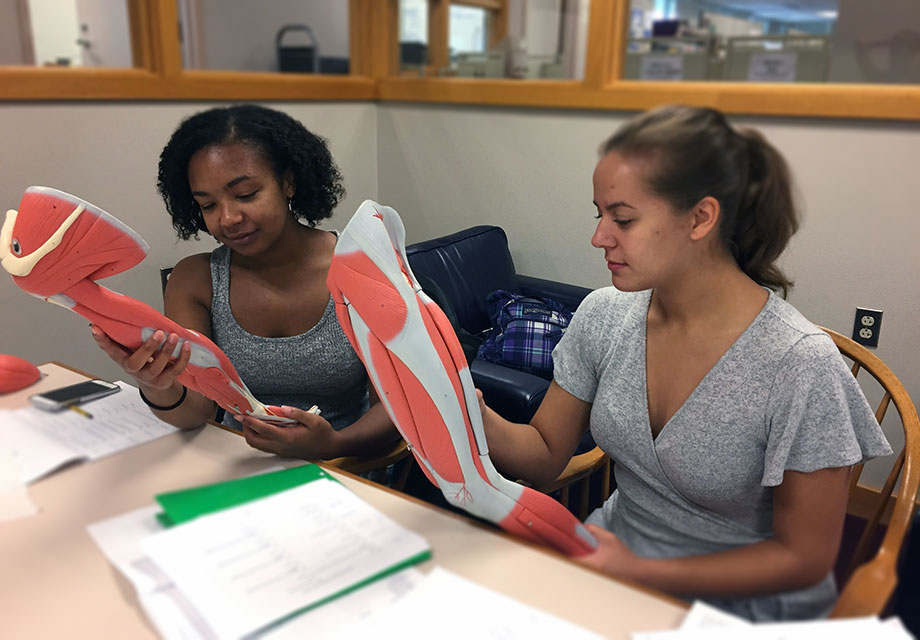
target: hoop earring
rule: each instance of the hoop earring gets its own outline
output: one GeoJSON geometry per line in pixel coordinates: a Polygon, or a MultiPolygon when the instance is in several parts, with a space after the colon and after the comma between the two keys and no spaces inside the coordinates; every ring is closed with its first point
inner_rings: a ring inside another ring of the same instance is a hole
{"type": "Polygon", "coordinates": [[[292,205],[292,198],[289,198],[288,201],[288,209],[291,214],[295,214],[294,213],[292,205]]]}

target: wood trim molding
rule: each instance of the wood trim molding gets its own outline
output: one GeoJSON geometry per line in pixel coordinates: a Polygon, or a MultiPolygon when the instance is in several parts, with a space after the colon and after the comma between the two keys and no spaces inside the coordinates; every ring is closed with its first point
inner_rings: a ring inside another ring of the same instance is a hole
{"type": "Polygon", "coordinates": [[[610,31],[616,6],[612,3],[602,2],[591,2],[587,35],[587,47],[585,59],[585,75],[584,82],[587,87],[596,89],[607,85],[611,79],[611,75],[613,52],[613,44],[608,36],[610,31]]]}
{"type": "Polygon", "coordinates": [[[429,5],[428,22],[428,75],[437,76],[439,70],[449,66],[449,40],[450,0],[431,0],[429,5]]]}
{"type": "Polygon", "coordinates": [[[241,100],[373,100],[377,97],[375,84],[372,78],[344,76],[335,77],[298,74],[246,73],[214,71],[188,71],[174,77],[163,77],[145,69],[37,69],[29,67],[5,68],[2,73],[6,81],[0,84],[0,99],[5,100],[241,100]]]}
{"type": "Polygon", "coordinates": [[[358,75],[371,75],[371,45],[373,41],[371,31],[372,17],[368,3],[364,0],[349,0],[349,61],[351,73],[358,75]]]}
{"type": "Polygon", "coordinates": [[[498,0],[500,6],[493,10],[488,14],[489,34],[490,38],[489,47],[494,48],[498,46],[508,35],[508,20],[509,14],[507,5],[509,0],[498,0]]]}
{"type": "Polygon", "coordinates": [[[148,44],[150,52],[146,67],[164,78],[178,77],[182,72],[182,57],[179,30],[179,18],[176,0],[132,0],[133,2],[141,4],[145,10],[138,12],[147,23],[146,34],[149,39],[148,44]]]}
{"type": "Polygon", "coordinates": [[[637,111],[668,103],[710,106],[732,114],[869,119],[920,120],[920,86],[823,85],[805,84],[795,86],[780,84],[762,84],[755,86],[721,83],[657,83],[630,81],[616,81],[605,87],[595,88],[574,80],[569,81],[439,78],[435,79],[385,78],[380,83],[381,100],[589,109],[604,109],[637,111]]]}
{"type": "Polygon", "coordinates": [[[451,0],[451,4],[462,5],[496,11],[503,10],[506,3],[505,0],[451,0]]]}

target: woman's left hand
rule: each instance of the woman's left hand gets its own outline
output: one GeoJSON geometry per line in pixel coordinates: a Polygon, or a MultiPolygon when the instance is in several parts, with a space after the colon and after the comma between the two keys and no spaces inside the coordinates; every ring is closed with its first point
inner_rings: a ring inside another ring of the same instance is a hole
{"type": "Polygon", "coordinates": [[[233,416],[243,425],[243,434],[248,444],[257,449],[284,457],[312,460],[324,460],[337,457],[337,433],[325,419],[320,416],[297,408],[284,406],[281,415],[292,418],[298,423],[285,426],[274,425],[249,416],[233,416]]]}
{"type": "Polygon", "coordinates": [[[595,551],[587,555],[574,558],[579,562],[614,577],[637,579],[635,572],[640,558],[631,552],[625,544],[614,534],[608,530],[592,524],[584,525],[598,541],[598,546],[595,551]]]}

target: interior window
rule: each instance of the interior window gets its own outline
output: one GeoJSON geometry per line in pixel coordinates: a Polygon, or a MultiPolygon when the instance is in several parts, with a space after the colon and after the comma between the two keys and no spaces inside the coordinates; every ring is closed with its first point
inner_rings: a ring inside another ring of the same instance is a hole
{"type": "Polygon", "coordinates": [[[749,2],[745,0],[631,0],[628,27],[629,34],[623,76],[627,79],[654,81],[716,81],[747,82],[920,83],[920,3],[897,0],[789,0],[749,2]]]}
{"type": "Polygon", "coordinates": [[[454,75],[464,77],[533,79],[580,79],[584,77],[584,71],[589,0],[508,0],[502,4],[505,15],[499,19],[498,11],[480,7],[463,6],[459,0],[451,6],[450,25],[451,64],[449,69],[440,70],[440,75],[454,75]]]}
{"type": "Polygon", "coordinates": [[[294,73],[349,74],[349,3],[342,0],[272,0],[268,2],[254,2],[250,0],[178,0],[181,31],[183,66],[188,69],[200,69],[294,73]]]}
{"type": "Polygon", "coordinates": [[[424,75],[428,59],[428,0],[399,0],[399,73],[405,75],[424,75]]]}
{"type": "Polygon", "coordinates": [[[130,67],[134,65],[127,4],[126,0],[8,0],[0,4],[0,65],[52,67],[130,67]]]}

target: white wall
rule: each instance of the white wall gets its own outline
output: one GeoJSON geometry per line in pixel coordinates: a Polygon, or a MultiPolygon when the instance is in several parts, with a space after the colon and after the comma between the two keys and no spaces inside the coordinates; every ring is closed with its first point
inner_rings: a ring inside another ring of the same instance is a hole
{"type": "MultiPolygon", "coordinates": [[[[595,223],[591,179],[598,146],[629,114],[616,113],[380,104],[379,108],[380,199],[402,214],[410,243],[480,224],[497,224],[507,231],[518,272],[597,288],[610,284],[600,251],[589,246],[595,223]]],[[[920,235],[920,179],[920,124],[912,124],[733,117],[737,124],[758,127],[786,156],[797,179],[806,210],[803,228],[794,238],[784,264],[797,283],[789,299],[812,321],[850,335],[856,305],[885,310],[878,354],[904,382],[915,403],[920,401],[920,253],[915,246],[920,235]]],[[[894,446],[904,442],[891,420],[884,425],[894,446]]],[[[878,465],[869,469],[869,478],[879,485],[878,465]]]]}
{"type": "MultiPolygon", "coordinates": [[[[30,185],[51,186],[79,196],[114,214],[140,234],[152,247],[144,262],[126,272],[101,281],[103,285],[162,309],[159,268],[172,265],[186,255],[211,250],[216,244],[211,240],[181,242],[175,237],[161,199],[156,193],[156,175],[159,152],[181,119],[211,105],[195,104],[61,104],[0,104],[0,167],[0,211],[17,208],[23,192],[30,185]]],[[[84,318],[25,294],[3,273],[0,279],[0,353],[16,355],[34,363],[57,360],[113,380],[124,375],[94,344],[84,318]]],[[[342,228],[363,199],[377,197],[376,113],[374,104],[275,104],[327,140],[341,171],[348,194],[333,218],[321,225],[326,228],[342,228]]]]}

